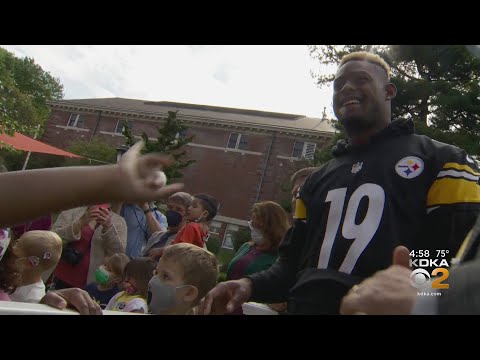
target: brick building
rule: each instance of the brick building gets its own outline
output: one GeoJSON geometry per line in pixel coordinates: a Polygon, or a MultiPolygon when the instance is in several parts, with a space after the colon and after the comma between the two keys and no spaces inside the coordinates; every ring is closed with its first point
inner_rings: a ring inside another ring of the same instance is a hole
{"type": "Polygon", "coordinates": [[[139,137],[144,131],[154,140],[157,135],[156,126],[161,125],[168,112],[179,110],[177,116],[189,127],[185,135],[195,137],[187,147],[187,157],[197,161],[184,170],[184,175],[185,191],[193,194],[206,191],[220,201],[219,213],[211,224],[211,233],[217,234],[222,240],[222,247],[232,248],[231,235],[248,222],[252,205],[258,201],[267,200],[279,201],[282,196],[282,187],[295,170],[295,162],[303,158],[310,158],[317,147],[323,147],[334,135],[334,128],[325,120],[299,115],[168,102],[156,102],[119,98],[96,99],[62,100],[50,102],[51,112],[42,140],[55,146],[66,149],[74,140],[90,141],[97,138],[118,146],[125,142],[122,132],[123,121],[128,121],[133,134],[139,137]]]}

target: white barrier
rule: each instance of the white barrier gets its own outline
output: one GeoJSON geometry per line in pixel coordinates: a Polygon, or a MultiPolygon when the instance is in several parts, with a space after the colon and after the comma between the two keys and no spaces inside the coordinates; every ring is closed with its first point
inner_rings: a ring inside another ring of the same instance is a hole
{"type": "MultiPolygon", "coordinates": [[[[79,313],[71,309],[59,310],[47,305],[6,301],[0,301],[0,315],[79,315],[79,313]]],[[[278,313],[264,304],[251,302],[242,304],[243,313],[246,315],[278,315],[278,313]]],[[[144,314],[123,312],[103,310],[103,315],[146,315],[144,314]]]]}
{"type": "MultiPolygon", "coordinates": [[[[7,301],[0,301],[0,315],[79,315],[79,313],[73,310],[67,309],[63,310],[59,310],[47,305],[41,304],[26,303],[7,301]]],[[[145,315],[143,314],[133,313],[103,310],[103,315],[145,315]]]]}
{"type": "Polygon", "coordinates": [[[248,303],[244,303],[242,306],[243,314],[246,315],[278,315],[278,313],[267,306],[267,305],[259,303],[249,302],[248,303]]]}

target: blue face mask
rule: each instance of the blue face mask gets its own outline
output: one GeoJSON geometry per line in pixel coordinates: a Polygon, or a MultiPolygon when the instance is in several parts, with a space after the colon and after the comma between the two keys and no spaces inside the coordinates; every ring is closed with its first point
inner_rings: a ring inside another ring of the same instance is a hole
{"type": "Polygon", "coordinates": [[[179,213],[175,211],[171,210],[167,210],[165,214],[167,221],[168,226],[173,226],[173,227],[177,226],[182,222],[183,218],[183,216],[179,213]]]}

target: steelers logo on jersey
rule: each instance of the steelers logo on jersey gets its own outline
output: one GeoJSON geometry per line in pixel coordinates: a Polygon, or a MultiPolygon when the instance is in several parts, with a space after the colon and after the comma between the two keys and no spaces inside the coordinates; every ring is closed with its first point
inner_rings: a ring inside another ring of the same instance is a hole
{"type": "Polygon", "coordinates": [[[417,157],[412,156],[408,156],[398,161],[395,167],[397,174],[406,179],[410,179],[414,178],[418,176],[422,173],[424,169],[424,165],[423,160],[417,157]]]}

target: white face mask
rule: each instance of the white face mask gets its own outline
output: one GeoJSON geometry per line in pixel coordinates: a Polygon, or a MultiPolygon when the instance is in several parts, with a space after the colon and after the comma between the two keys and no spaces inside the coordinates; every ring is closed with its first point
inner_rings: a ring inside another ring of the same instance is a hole
{"type": "Polygon", "coordinates": [[[206,212],[207,211],[203,211],[199,218],[196,219],[195,222],[201,222],[206,212]]]}
{"type": "Polygon", "coordinates": [[[264,241],[263,234],[255,228],[253,226],[251,222],[251,220],[248,224],[251,231],[251,236],[252,240],[256,245],[260,245],[264,241]]]}

